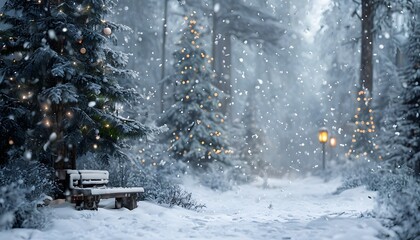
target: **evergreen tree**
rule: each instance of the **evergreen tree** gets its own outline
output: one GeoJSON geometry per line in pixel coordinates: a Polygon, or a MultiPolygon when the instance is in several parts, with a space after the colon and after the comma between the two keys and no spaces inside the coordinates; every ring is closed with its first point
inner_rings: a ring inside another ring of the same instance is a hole
{"type": "Polygon", "coordinates": [[[178,44],[179,48],[173,55],[175,59],[174,67],[175,69],[175,74],[169,77],[171,81],[175,81],[175,90],[174,94],[175,102],[163,115],[161,123],[167,124],[169,128],[170,138],[170,149],[174,158],[188,163],[195,168],[207,168],[210,163],[214,162],[218,162],[227,164],[225,156],[231,151],[227,147],[227,142],[223,125],[225,118],[220,110],[222,106],[220,100],[222,94],[220,90],[213,85],[214,80],[211,72],[208,66],[212,59],[206,53],[202,48],[204,44],[199,40],[201,36],[195,15],[193,14],[184,18],[187,25],[183,30],[181,39],[178,44]]]}
{"type": "Polygon", "coordinates": [[[137,97],[135,91],[120,87],[119,81],[137,76],[134,72],[124,69],[128,59],[126,55],[111,48],[109,41],[116,41],[113,31],[123,29],[124,27],[105,20],[104,16],[109,12],[114,3],[109,0],[34,0],[28,1],[8,0],[3,7],[0,16],[3,27],[0,33],[1,54],[0,59],[0,133],[3,137],[0,146],[3,160],[21,156],[47,163],[57,169],[66,168],[75,168],[75,159],[86,152],[97,151],[108,159],[120,148],[120,140],[127,137],[137,137],[150,133],[152,129],[137,122],[119,117],[115,104],[128,104],[137,97]]]}
{"type": "MultiPolygon", "coordinates": [[[[402,86],[401,91],[398,96],[390,106],[388,110],[388,117],[385,121],[386,131],[383,138],[384,144],[384,160],[388,161],[393,167],[399,167],[406,166],[414,170],[416,174],[420,174],[420,24],[415,22],[413,31],[409,38],[407,46],[408,66],[402,70],[401,78],[402,86]]],[[[416,7],[417,11],[420,10],[419,6],[416,7]]]]}
{"type": "Polygon", "coordinates": [[[372,98],[369,91],[364,88],[359,90],[357,95],[356,112],[353,119],[355,125],[355,129],[352,136],[352,140],[350,148],[348,154],[351,158],[354,157],[358,159],[362,157],[370,157],[377,160],[377,152],[378,146],[376,142],[376,137],[377,137],[375,124],[373,114],[372,103],[371,105],[372,98]]]}

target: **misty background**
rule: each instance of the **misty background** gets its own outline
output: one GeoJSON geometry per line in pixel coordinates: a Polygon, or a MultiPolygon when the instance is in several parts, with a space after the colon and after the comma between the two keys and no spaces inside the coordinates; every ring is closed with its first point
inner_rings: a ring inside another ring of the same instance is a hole
{"type": "MultiPolygon", "coordinates": [[[[270,24],[264,25],[264,20],[245,11],[236,13],[239,17],[261,22],[262,32],[269,33],[255,38],[247,34],[247,26],[239,26],[232,30],[230,55],[231,65],[224,67],[229,69],[232,88],[228,119],[235,125],[241,125],[249,104],[248,95],[253,104],[258,126],[261,131],[256,137],[264,139],[263,157],[283,173],[305,171],[317,167],[320,163],[321,152],[317,137],[318,129],[322,126],[333,128],[338,136],[340,145],[336,151],[346,151],[347,134],[344,130],[348,120],[341,115],[349,116],[353,110],[349,108],[342,108],[350,112],[338,112],[337,108],[334,113],[339,119],[333,119],[330,112],[333,107],[332,96],[328,94],[332,87],[327,81],[329,58],[324,56],[333,54],[333,49],[323,49],[321,30],[327,27],[322,19],[322,14],[329,6],[330,2],[325,0],[313,1],[251,1],[229,2],[235,11],[240,11],[242,3],[247,8],[258,10],[274,19],[270,24]]],[[[163,47],[165,1],[133,1],[119,1],[113,16],[114,20],[130,27],[134,31],[119,33],[119,43],[124,51],[131,54],[129,67],[139,72],[139,82],[133,83],[148,99],[146,105],[154,105],[149,114],[158,114],[161,110],[160,104],[162,97],[159,90],[162,74],[167,75],[173,73],[173,53],[182,27],[184,12],[178,1],[167,1],[166,43],[163,47]],[[165,60],[162,61],[162,51],[165,51],[165,60]]],[[[189,11],[196,11],[201,25],[204,26],[204,37],[206,51],[212,53],[212,41],[213,23],[211,15],[213,3],[209,1],[192,1],[187,3],[189,11]]],[[[171,88],[166,87],[164,93],[170,96],[171,88]]],[[[347,83],[344,87],[350,87],[356,83],[354,78],[354,83],[347,83]]],[[[342,82],[342,78],[335,81],[342,82]]],[[[216,5],[216,8],[225,7],[216,5]]],[[[340,87],[337,83],[335,87],[340,87]]]]}

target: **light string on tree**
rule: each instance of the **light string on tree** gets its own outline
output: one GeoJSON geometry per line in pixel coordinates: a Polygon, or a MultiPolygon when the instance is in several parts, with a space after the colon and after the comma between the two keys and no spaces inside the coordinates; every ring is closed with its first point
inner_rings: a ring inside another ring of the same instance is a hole
{"type": "MultiPolygon", "coordinates": [[[[179,72],[182,77],[178,80],[181,86],[184,85],[185,91],[181,101],[185,104],[192,104],[197,103],[200,109],[206,112],[211,111],[216,108],[221,107],[222,103],[216,100],[221,95],[216,91],[204,97],[203,101],[209,101],[207,102],[195,102],[200,99],[194,94],[198,90],[192,90],[197,88],[196,84],[204,80],[200,78],[202,73],[204,73],[207,69],[206,64],[210,64],[214,59],[199,49],[203,46],[199,43],[200,37],[200,33],[197,27],[197,21],[192,13],[191,16],[184,17],[185,22],[188,26],[184,33],[184,42],[181,40],[179,44],[183,43],[187,45],[182,47],[179,51],[179,61],[178,59],[179,72]],[[192,89],[186,89],[186,85],[190,85],[192,89]]],[[[172,137],[171,145],[168,150],[173,149],[178,141],[184,142],[182,141],[191,142],[196,140],[200,146],[210,146],[210,150],[199,146],[191,151],[203,152],[198,154],[205,158],[211,159],[213,155],[218,155],[223,153],[227,154],[232,153],[232,150],[226,149],[222,146],[220,146],[218,138],[223,136],[220,131],[215,130],[208,132],[205,136],[200,136],[200,134],[190,130],[194,127],[189,125],[187,134],[183,132],[183,127],[173,132],[172,137]],[[210,139],[205,138],[209,135],[210,139]]],[[[208,129],[212,129],[212,124],[205,123],[206,120],[197,119],[194,121],[197,126],[203,123],[208,129]]],[[[223,124],[225,119],[217,114],[216,113],[217,124],[223,124]]],[[[187,153],[186,150],[181,148],[182,149],[176,149],[177,154],[181,156],[187,153]]]]}
{"type": "MultiPolygon", "coordinates": [[[[373,115],[373,110],[371,107],[372,97],[368,96],[368,90],[360,90],[357,94],[357,101],[356,112],[354,116],[355,122],[355,127],[354,131],[352,135],[351,145],[349,150],[346,154],[347,158],[348,157],[356,152],[355,147],[358,141],[361,137],[361,135],[368,134],[372,134],[376,132],[376,128],[373,115]],[[367,114],[369,118],[363,118],[363,114],[367,114]]],[[[372,144],[375,150],[380,147],[371,139],[372,144]]],[[[362,156],[367,156],[368,154],[365,150],[362,156]]],[[[360,154],[356,154],[356,159],[360,158],[360,154]]],[[[381,159],[381,156],[378,157],[381,159]]]]}

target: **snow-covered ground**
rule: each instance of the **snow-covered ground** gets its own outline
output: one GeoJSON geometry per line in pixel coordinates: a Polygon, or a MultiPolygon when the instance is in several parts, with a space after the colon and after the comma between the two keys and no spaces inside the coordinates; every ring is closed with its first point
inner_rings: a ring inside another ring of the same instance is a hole
{"type": "Polygon", "coordinates": [[[71,204],[64,203],[53,207],[54,220],[52,226],[45,230],[15,229],[8,231],[0,232],[0,239],[38,239],[43,240],[58,239],[166,239],[270,239],[376,239],[379,232],[387,232],[376,219],[360,216],[373,208],[374,204],[375,192],[366,191],[364,187],[348,190],[338,195],[331,194],[340,184],[339,180],[327,182],[314,177],[310,177],[303,179],[296,180],[278,179],[269,179],[269,188],[262,188],[262,182],[256,182],[250,185],[239,186],[228,192],[216,192],[198,185],[191,180],[186,183],[186,190],[193,192],[193,197],[201,203],[205,203],[207,207],[199,212],[183,209],[178,207],[168,208],[148,202],[140,202],[138,208],[132,211],[125,209],[113,209],[113,200],[101,201],[99,211],[76,211],[71,204]]]}

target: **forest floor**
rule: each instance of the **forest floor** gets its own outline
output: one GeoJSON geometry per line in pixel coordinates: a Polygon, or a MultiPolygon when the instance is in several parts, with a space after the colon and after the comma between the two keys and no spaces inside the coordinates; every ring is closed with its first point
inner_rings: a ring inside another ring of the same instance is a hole
{"type": "Polygon", "coordinates": [[[332,194],[341,183],[338,179],[327,182],[315,177],[308,177],[304,179],[268,179],[269,188],[262,188],[262,181],[257,181],[251,184],[239,186],[227,192],[217,192],[201,186],[191,179],[186,181],[185,189],[193,193],[193,197],[199,202],[205,204],[206,208],[197,212],[176,207],[171,208],[157,205],[149,202],[139,202],[139,207],[131,211],[124,209],[113,209],[113,203],[111,199],[101,201],[99,211],[74,211],[74,206],[68,203],[52,206],[53,222],[46,230],[16,229],[0,232],[0,239],[35,239],[45,240],[68,239],[112,240],[117,239],[230,239],[356,239],[379,239],[377,234],[387,232],[375,218],[370,218],[368,212],[374,208],[376,193],[361,187],[345,191],[338,195],[332,194]]]}

